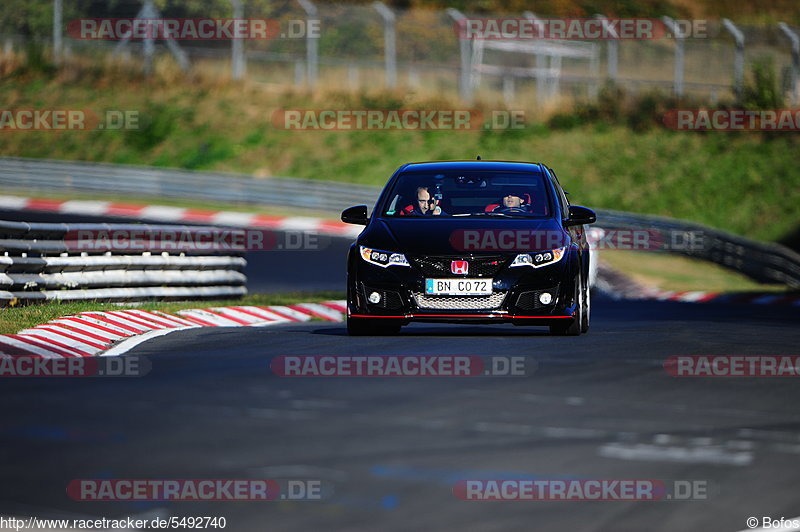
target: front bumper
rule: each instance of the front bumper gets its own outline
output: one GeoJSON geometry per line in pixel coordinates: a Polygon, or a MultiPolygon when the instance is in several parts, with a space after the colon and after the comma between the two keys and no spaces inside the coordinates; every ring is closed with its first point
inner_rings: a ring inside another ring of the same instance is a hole
{"type": "MultiPolygon", "coordinates": [[[[522,325],[555,325],[574,320],[576,315],[576,288],[577,260],[573,253],[570,253],[557,263],[539,268],[522,267],[508,268],[507,264],[513,257],[498,271],[483,277],[493,277],[492,296],[442,296],[426,295],[424,288],[426,274],[413,264],[409,267],[395,266],[382,268],[357,259],[350,264],[348,275],[348,317],[400,319],[406,324],[412,321],[486,323],[506,322],[522,325]],[[540,302],[540,294],[548,292],[552,299],[547,305],[540,302]],[[369,302],[368,296],[375,291],[381,296],[378,303],[369,302]]],[[[439,277],[465,278],[457,275],[440,275],[439,277]]]]}

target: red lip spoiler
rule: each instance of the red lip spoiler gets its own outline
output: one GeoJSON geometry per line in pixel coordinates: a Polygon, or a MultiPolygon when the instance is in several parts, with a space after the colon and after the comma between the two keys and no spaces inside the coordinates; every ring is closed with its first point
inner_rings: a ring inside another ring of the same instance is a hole
{"type": "Polygon", "coordinates": [[[406,318],[429,317],[448,317],[471,318],[475,318],[484,319],[488,318],[523,319],[574,319],[574,316],[567,315],[557,316],[528,316],[501,314],[420,314],[416,314],[395,316],[351,314],[350,317],[377,318],[387,318],[391,319],[406,318]]]}

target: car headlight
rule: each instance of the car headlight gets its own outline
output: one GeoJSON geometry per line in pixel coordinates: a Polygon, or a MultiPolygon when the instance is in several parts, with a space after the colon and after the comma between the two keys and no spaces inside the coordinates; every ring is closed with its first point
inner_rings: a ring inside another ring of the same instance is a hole
{"type": "Polygon", "coordinates": [[[510,266],[510,267],[521,266],[529,266],[535,268],[537,268],[555,263],[562,259],[566,251],[566,247],[562,247],[551,250],[534,253],[518,254],[510,266]]]}
{"type": "Polygon", "coordinates": [[[410,265],[405,256],[401,253],[397,253],[368,248],[364,246],[360,246],[360,251],[362,259],[367,262],[385,268],[391,266],[410,266],[410,265]]]}

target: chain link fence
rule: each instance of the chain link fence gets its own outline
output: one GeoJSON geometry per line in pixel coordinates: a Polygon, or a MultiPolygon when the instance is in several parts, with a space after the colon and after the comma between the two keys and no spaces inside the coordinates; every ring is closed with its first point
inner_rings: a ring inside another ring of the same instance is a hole
{"type": "MultiPolygon", "coordinates": [[[[111,60],[149,71],[153,61],[176,61],[186,69],[280,86],[355,91],[383,86],[448,95],[458,94],[465,100],[502,97],[508,105],[536,106],[558,98],[591,99],[608,79],[632,93],[655,89],[695,95],[713,102],[734,96],[741,88],[741,79],[753,62],[769,59],[777,70],[780,89],[790,104],[798,103],[797,82],[800,54],[796,27],[784,25],[739,25],[716,20],[703,21],[706,36],[580,41],[560,41],[553,46],[584,46],[592,50],[589,59],[561,53],[533,53],[492,49],[480,50],[482,65],[475,64],[477,41],[461,39],[455,25],[457,18],[527,18],[548,15],[531,13],[479,14],[452,10],[395,9],[378,2],[371,5],[314,4],[309,0],[271,4],[249,0],[231,0],[228,14],[219,8],[198,16],[259,18],[270,19],[281,32],[268,39],[226,40],[133,40],[123,44],[113,40],[91,40],[74,38],[74,21],[98,17],[88,7],[81,10],[72,5],[67,15],[56,16],[61,0],[53,0],[53,38],[40,40],[61,62],[81,57],[96,61],[111,60]]],[[[169,12],[159,13],[150,0],[128,2],[124,16],[169,16],[169,12]]],[[[8,33],[0,37],[0,49],[6,55],[25,51],[30,40],[8,33]]]]}

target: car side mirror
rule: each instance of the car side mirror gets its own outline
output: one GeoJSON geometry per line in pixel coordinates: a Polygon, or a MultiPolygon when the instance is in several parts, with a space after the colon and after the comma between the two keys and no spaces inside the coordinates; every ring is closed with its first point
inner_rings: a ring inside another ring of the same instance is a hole
{"type": "Polygon", "coordinates": [[[591,224],[596,222],[596,213],[590,209],[581,206],[573,205],[569,207],[569,216],[565,223],[568,226],[591,224]]]}
{"type": "Polygon", "coordinates": [[[367,225],[368,221],[367,209],[367,205],[360,205],[345,209],[341,214],[341,219],[344,223],[363,225],[367,225]]]}

